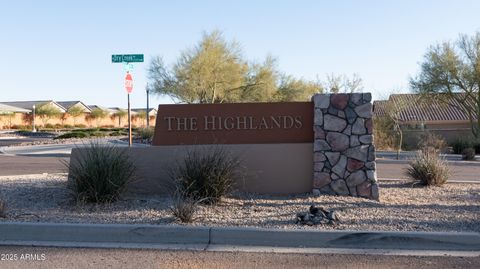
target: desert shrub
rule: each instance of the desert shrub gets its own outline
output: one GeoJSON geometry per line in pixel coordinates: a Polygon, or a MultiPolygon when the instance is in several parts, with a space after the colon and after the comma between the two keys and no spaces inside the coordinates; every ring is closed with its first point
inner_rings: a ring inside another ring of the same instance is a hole
{"type": "Polygon", "coordinates": [[[135,167],[132,161],[128,157],[126,149],[122,149],[118,148],[113,145],[101,145],[97,142],[92,142],[83,150],[77,155],[77,159],[71,161],[69,169],[69,186],[77,201],[93,202],[97,203],[110,202],[116,201],[124,190],[128,183],[133,179],[135,172],[135,167]]]}
{"type": "Polygon", "coordinates": [[[50,123],[48,123],[44,125],[44,129],[54,129],[55,127],[56,126],[50,123]]]}
{"type": "Polygon", "coordinates": [[[1,196],[0,199],[0,218],[6,218],[7,216],[6,202],[5,201],[1,196]]]}
{"type": "Polygon", "coordinates": [[[145,140],[151,141],[153,138],[154,133],[154,129],[152,128],[140,128],[136,130],[136,132],[137,136],[142,139],[145,140]]]}
{"type": "Polygon", "coordinates": [[[124,131],[114,131],[110,133],[109,136],[123,136],[128,135],[128,133],[124,131]]]}
{"type": "Polygon", "coordinates": [[[465,148],[462,152],[462,160],[475,160],[475,149],[473,148],[465,148]]]}
{"type": "Polygon", "coordinates": [[[449,177],[450,171],[446,164],[446,162],[437,155],[436,152],[432,151],[424,150],[426,151],[421,151],[415,159],[409,163],[409,167],[407,168],[406,175],[420,185],[427,185],[440,186],[447,182],[449,177]]]}
{"type": "Polygon", "coordinates": [[[13,125],[12,124],[11,129],[20,130],[31,130],[32,128],[32,126],[20,125],[13,125]]]}
{"type": "Polygon", "coordinates": [[[78,128],[85,128],[88,127],[84,124],[77,124],[73,127],[78,128]]]}
{"type": "Polygon", "coordinates": [[[188,152],[186,158],[171,170],[171,177],[178,188],[184,192],[186,197],[190,197],[203,203],[212,204],[219,202],[222,197],[231,191],[236,178],[239,176],[238,170],[240,165],[240,160],[227,151],[220,147],[214,147],[201,149],[197,148],[188,152]]]}
{"type": "Polygon", "coordinates": [[[61,139],[78,138],[87,138],[91,136],[88,133],[80,131],[75,131],[73,132],[66,133],[64,134],[56,137],[53,139],[61,139]]]}
{"type": "Polygon", "coordinates": [[[374,126],[373,130],[374,134],[374,143],[377,149],[382,150],[391,150],[396,149],[397,145],[397,136],[399,135],[393,132],[393,122],[387,118],[376,117],[373,121],[374,126]]]}
{"type": "Polygon", "coordinates": [[[423,149],[432,150],[439,152],[446,148],[447,144],[445,140],[440,136],[433,133],[428,132],[424,132],[420,137],[420,138],[417,145],[419,149],[423,149]]]}
{"type": "Polygon", "coordinates": [[[108,133],[99,131],[95,132],[91,132],[90,135],[90,136],[95,137],[104,137],[108,135],[108,133]]]}
{"type": "Polygon", "coordinates": [[[451,144],[454,154],[461,154],[464,149],[473,147],[473,143],[472,141],[468,139],[461,138],[456,140],[451,144]]]}
{"type": "Polygon", "coordinates": [[[195,212],[196,212],[201,201],[190,195],[184,190],[179,186],[175,186],[177,187],[172,193],[172,204],[170,208],[171,213],[175,218],[181,222],[185,223],[189,223],[193,221],[195,212]]]}

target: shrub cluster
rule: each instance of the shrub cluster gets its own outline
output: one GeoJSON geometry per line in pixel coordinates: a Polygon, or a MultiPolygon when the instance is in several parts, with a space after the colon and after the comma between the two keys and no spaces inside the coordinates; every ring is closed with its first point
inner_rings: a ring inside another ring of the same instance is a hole
{"type": "Polygon", "coordinates": [[[186,196],[193,197],[198,200],[202,200],[205,204],[214,204],[220,201],[221,197],[227,194],[231,190],[236,177],[238,176],[238,170],[240,163],[239,159],[220,147],[213,147],[215,148],[202,150],[197,149],[189,151],[183,162],[178,165],[171,175],[173,179],[179,187],[180,190],[184,191],[186,196]]]}
{"type": "Polygon", "coordinates": [[[476,156],[475,155],[476,153],[474,148],[464,148],[462,152],[462,160],[475,160],[476,156]]]}
{"type": "Polygon", "coordinates": [[[407,176],[414,180],[417,184],[421,185],[432,186],[440,186],[447,182],[450,172],[449,168],[447,166],[445,161],[439,157],[435,151],[424,150],[420,152],[416,158],[410,162],[406,172],[407,176]]]}
{"type": "Polygon", "coordinates": [[[197,148],[188,152],[184,160],[171,169],[170,174],[174,184],[172,195],[173,204],[171,208],[172,214],[178,219],[183,222],[188,222],[192,221],[194,213],[199,204],[216,204],[233,189],[233,185],[236,179],[239,175],[240,160],[227,151],[220,147],[214,147],[201,149],[197,148]]]}
{"type": "Polygon", "coordinates": [[[90,134],[82,131],[75,131],[67,133],[66,133],[56,137],[53,139],[61,139],[78,138],[86,138],[90,137],[90,134]]]}
{"type": "Polygon", "coordinates": [[[473,139],[465,139],[460,138],[451,144],[453,151],[456,154],[462,154],[463,151],[468,148],[472,148],[474,149],[476,154],[480,154],[480,141],[476,141],[473,139]]]}
{"type": "Polygon", "coordinates": [[[154,129],[151,127],[147,128],[140,128],[136,129],[136,136],[143,140],[152,141],[154,134],[154,129]]]}
{"type": "Polygon", "coordinates": [[[69,187],[72,191],[77,201],[93,202],[98,203],[116,201],[127,185],[133,178],[135,173],[135,169],[134,165],[127,155],[126,149],[121,149],[111,145],[101,145],[97,142],[92,142],[81,152],[75,160],[71,160],[69,168],[69,187]]]}

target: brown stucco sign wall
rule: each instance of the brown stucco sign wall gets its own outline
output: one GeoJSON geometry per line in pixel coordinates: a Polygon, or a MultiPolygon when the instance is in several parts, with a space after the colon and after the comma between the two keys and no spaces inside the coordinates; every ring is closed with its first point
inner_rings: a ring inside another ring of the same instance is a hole
{"type": "Polygon", "coordinates": [[[288,102],[284,103],[249,103],[227,104],[203,104],[159,105],[153,145],[157,146],[164,145],[188,145],[211,144],[253,144],[276,143],[313,143],[313,119],[314,107],[312,102],[288,102]]]}

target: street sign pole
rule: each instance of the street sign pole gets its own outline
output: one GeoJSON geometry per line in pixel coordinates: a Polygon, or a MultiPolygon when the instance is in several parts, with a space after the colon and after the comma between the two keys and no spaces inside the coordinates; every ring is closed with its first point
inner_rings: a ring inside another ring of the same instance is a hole
{"type": "Polygon", "coordinates": [[[129,147],[133,146],[132,145],[132,136],[131,119],[131,114],[130,97],[130,93],[127,93],[128,103],[128,129],[129,143],[129,147]]]}
{"type": "Polygon", "coordinates": [[[148,130],[149,127],[149,89],[147,84],[146,92],[147,96],[146,111],[146,126],[148,130]]]}
{"type": "MultiPolygon", "coordinates": [[[[133,146],[132,145],[132,129],[131,114],[130,95],[133,90],[133,78],[129,72],[133,70],[132,62],[144,62],[144,54],[119,54],[111,56],[112,63],[124,63],[124,68],[126,72],[125,83],[125,88],[127,92],[128,108],[128,125],[129,147],[133,146]]],[[[148,119],[148,112],[147,117],[148,119]]]]}

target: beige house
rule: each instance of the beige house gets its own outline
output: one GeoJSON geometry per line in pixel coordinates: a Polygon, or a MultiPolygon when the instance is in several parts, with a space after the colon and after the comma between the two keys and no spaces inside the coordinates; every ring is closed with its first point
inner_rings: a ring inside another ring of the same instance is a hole
{"type": "MultiPolygon", "coordinates": [[[[420,136],[425,130],[439,135],[445,138],[448,142],[452,142],[460,138],[466,138],[472,135],[470,120],[467,114],[462,111],[457,100],[447,99],[442,94],[438,94],[429,98],[427,102],[417,94],[391,94],[388,100],[374,101],[373,106],[374,117],[378,118],[387,116],[388,106],[396,106],[404,133],[411,137],[420,136]]],[[[473,101],[463,97],[462,93],[458,93],[458,97],[466,102],[471,102],[473,106],[473,101]]]]}
{"type": "MultiPolygon", "coordinates": [[[[78,126],[79,127],[124,127],[128,126],[127,110],[122,108],[108,108],[96,105],[87,105],[80,101],[63,101],[43,100],[41,101],[0,102],[0,129],[16,129],[23,128],[28,129],[33,128],[33,114],[35,114],[35,126],[40,127],[58,128],[78,126]]],[[[140,108],[138,109],[132,109],[132,125],[135,127],[142,127],[146,125],[146,118],[141,119],[138,114],[147,110],[140,108]]],[[[156,109],[149,109],[150,125],[155,125],[156,109]]]]}

